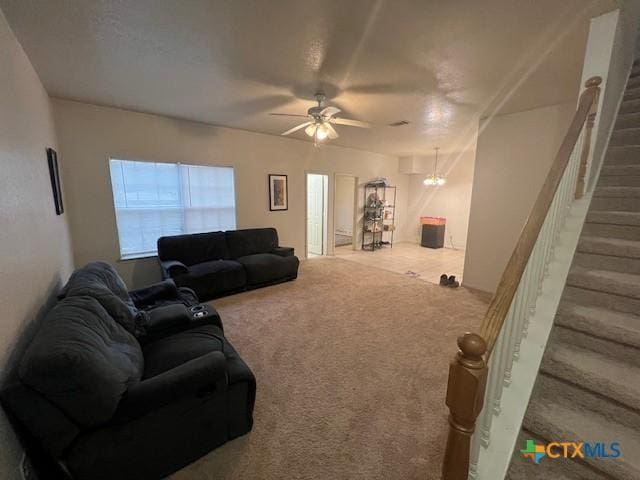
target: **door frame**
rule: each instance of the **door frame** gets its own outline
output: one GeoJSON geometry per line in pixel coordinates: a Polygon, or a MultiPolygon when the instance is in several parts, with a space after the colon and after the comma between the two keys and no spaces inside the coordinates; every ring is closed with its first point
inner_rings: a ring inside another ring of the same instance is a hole
{"type": "Polygon", "coordinates": [[[330,227],[333,228],[333,219],[329,220],[329,213],[330,211],[329,204],[333,190],[330,180],[331,176],[330,172],[313,170],[305,170],[304,181],[305,200],[304,213],[305,256],[305,258],[309,258],[308,245],[308,175],[321,175],[325,177],[327,183],[324,188],[323,209],[323,237],[322,256],[328,255],[330,250],[328,232],[330,227]]]}
{"type": "Polygon", "coordinates": [[[336,198],[337,190],[335,186],[337,183],[337,177],[341,176],[344,177],[351,177],[353,180],[353,204],[352,227],[352,249],[357,251],[357,242],[358,234],[357,236],[358,216],[358,177],[349,173],[340,173],[336,172],[333,176],[333,203],[332,214],[333,218],[332,227],[331,247],[332,251],[332,255],[335,255],[335,222],[337,205],[336,198]]]}

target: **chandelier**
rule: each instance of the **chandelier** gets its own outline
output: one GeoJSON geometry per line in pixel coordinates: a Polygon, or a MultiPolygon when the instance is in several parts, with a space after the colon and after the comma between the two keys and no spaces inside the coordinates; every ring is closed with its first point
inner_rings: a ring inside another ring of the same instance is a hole
{"type": "Polygon", "coordinates": [[[433,174],[427,177],[422,183],[426,186],[440,186],[444,185],[446,181],[443,176],[437,174],[438,157],[439,147],[435,147],[436,156],[433,174]]]}

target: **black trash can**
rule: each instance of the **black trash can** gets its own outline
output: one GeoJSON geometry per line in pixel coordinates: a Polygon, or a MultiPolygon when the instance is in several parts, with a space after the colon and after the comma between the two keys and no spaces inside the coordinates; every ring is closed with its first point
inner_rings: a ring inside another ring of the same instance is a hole
{"type": "Polygon", "coordinates": [[[445,230],[446,226],[446,219],[441,217],[421,217],[422,230],[421,239],[421,246],[435,249],[444,247],[445,230]]]}

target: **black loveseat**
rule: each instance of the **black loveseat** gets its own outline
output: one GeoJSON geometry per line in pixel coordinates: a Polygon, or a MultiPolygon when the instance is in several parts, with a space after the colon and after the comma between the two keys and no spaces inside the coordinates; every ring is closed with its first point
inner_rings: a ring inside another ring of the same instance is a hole
{"type": "Polygon", "coordinates": [[[162,237],[157,242],[159,258],[164,278],[172,278],[178,286],[192,288],[202,301],[247,290],[296,279],[300,260],[294,255],[293,248],[279,246],[277,231],[272,227],[221,232],[214,232],[162,237]]]}
{"type": "Polygon", "coordinates": [[[194,299],[187,291],[160,285],[128,294],[115,270],[107,264],[93,263],[75,273],[62,293],[63,298],[47,315],[19,362],[16,378],[5,385],[0,395],[4,407],[26,445],[31,445],[66,477],[84,480],[130,480],[161,479],[229,440],[251,431],[256,378],[224,336],[220,319],[210,307],[188,306],[194,299]],[[206,308],[204,316],[193,316],[190,311],[206,308]],[[157,306],[143,310],[150,303],[134,303],[142,298],[157,306]]]}

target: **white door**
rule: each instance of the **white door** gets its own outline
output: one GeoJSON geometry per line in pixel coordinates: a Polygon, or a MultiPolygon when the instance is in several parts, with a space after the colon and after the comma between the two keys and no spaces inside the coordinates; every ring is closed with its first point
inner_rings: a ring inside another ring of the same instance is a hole
{"type": "Polygon", "coordinates": [[[325,175],[309,174],[307,176],[307,249],[309,254],[319,255],[323,255],[324,219],[324,189],[325,175]]]}

